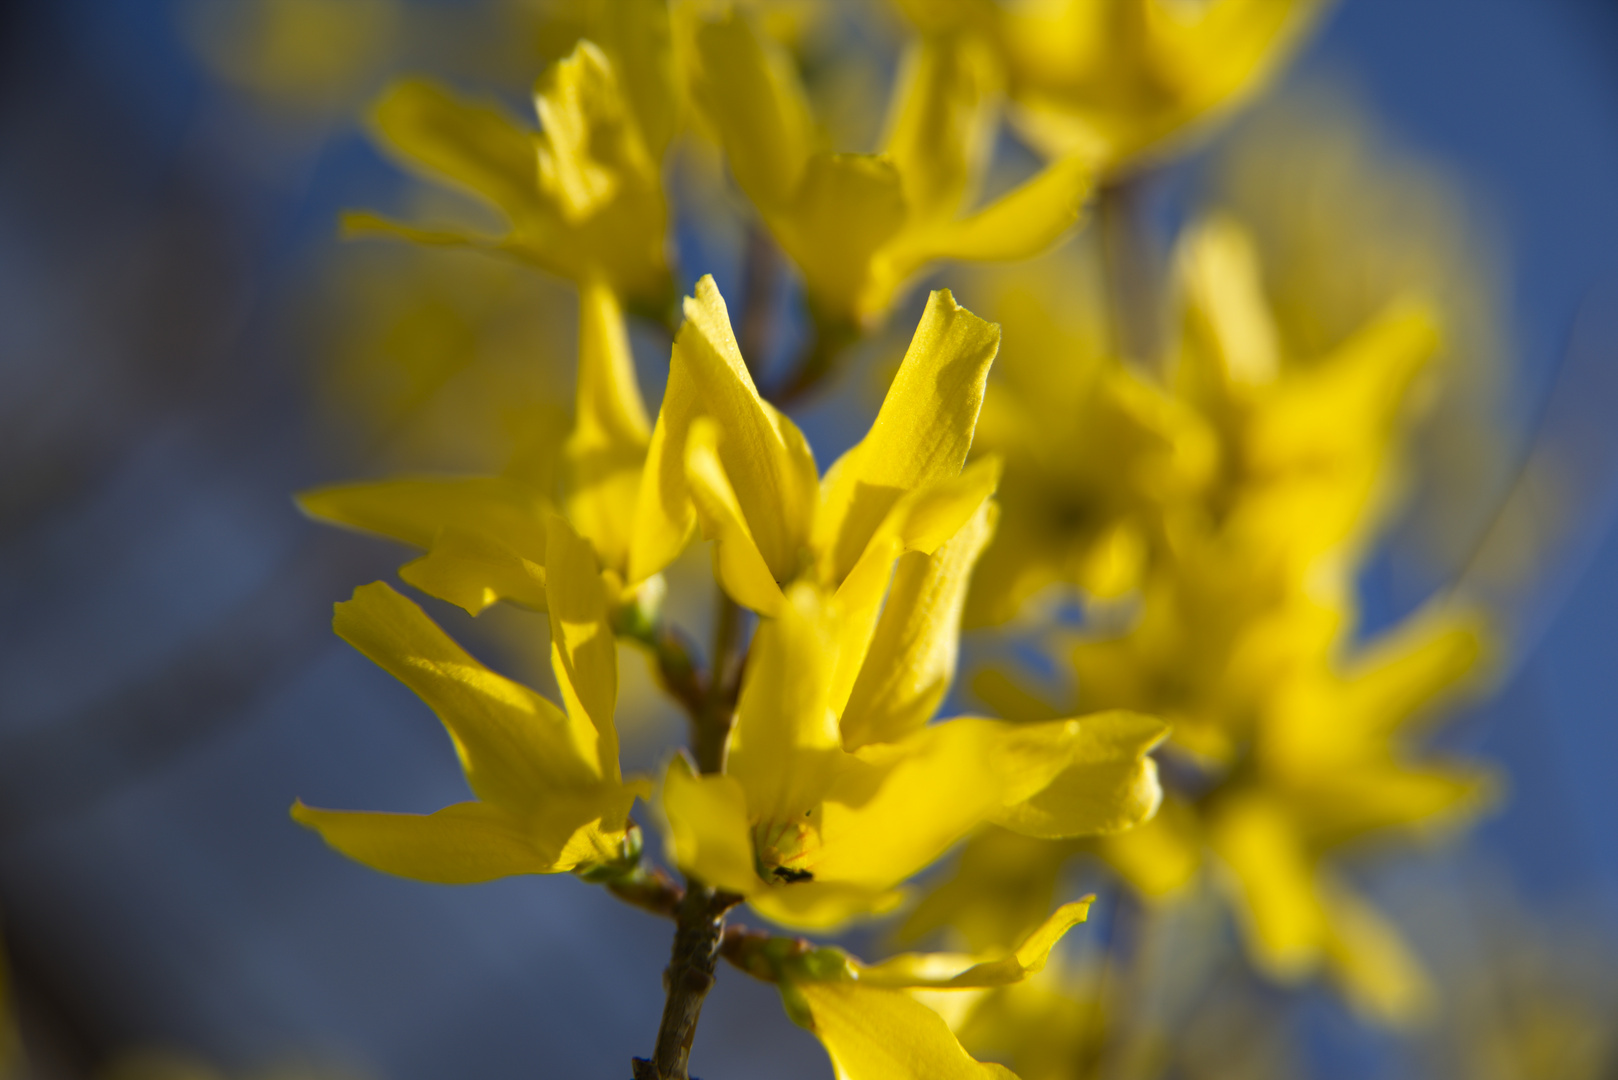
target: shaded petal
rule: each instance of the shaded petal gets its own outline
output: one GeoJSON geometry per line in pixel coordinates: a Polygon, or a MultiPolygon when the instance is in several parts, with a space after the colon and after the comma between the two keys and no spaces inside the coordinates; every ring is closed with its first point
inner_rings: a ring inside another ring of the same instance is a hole
{"type": "Polygon", "coordinates": [[[838,323],[857,324],[882,313],[891,302],[891,285],[872,291],[869,285],[874,255],[905,225],[906,204],[899,173],[887,158],[876,155],[821,152],[810,157],[798,190],[788,210],[772,221],[777,239],[801,270],[816,315],[838,323]]]}
{"type": "Polygon", "coordinates": [[[1334,879],[1323,880],[1321,894],[1328,917],[1327,959],[1333,974],[1342,985],[1355,1009],[1371,1020],[1385,1025],[1408,1026],[1427,1018],[1436,1003],[1434,989],[1424,970],[1394,927],[1366,901],[1334,879]]]}
{"type": "Polygon", "coordinates": [[[1245,794],[1221,801],[1211,816],[1208,827],[1209,844],[1229,872],[1239,918],[1255,962],[1272,977],[1294,981],[1317,967],[1328,933],[1328,921],[1317,887],[1316,868],[1300,841],[1284,808],[1258,794],[1245,794]]]}
{"type": "Polygon", "coordinates": [[[987,98],[998,82],[991,57],[983,52],[974,38],[966,35],[925,35],[908,51],[901,69],[896,109],[885,145],[904,182],[904,190],[914,218],[929,219],[952,217],[961,207],[984,164],[994,130],[994,115],[987,98]]]}

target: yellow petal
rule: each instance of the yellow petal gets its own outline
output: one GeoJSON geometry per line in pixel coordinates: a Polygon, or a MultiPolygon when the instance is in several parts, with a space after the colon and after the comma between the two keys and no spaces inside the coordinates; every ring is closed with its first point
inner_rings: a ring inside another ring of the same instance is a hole
{"type": "Polygon", "coordinates": [[[745,789],[748,811],[755,821],[785,823],[807,816],[821,801],[846,756],[828,698],[829,674],[834,661],[833,610],[813,586],[801,582],[789,589],[779,617],[762,621],[753,639],[737,709],[736,724],[732,734],[728,771],[745,789]]]}
{"type": "Polygon", "coordinates": [[[873,257],[905,225],[906,203],[899,174],[888,158],[872,155],[821,152],[810,157],[793,203],[776,219],[775,233],[782,247],[800,268],[813,310],[819,318],[842,324],[860,324],[884,313],[890,302],[892,289],[887,283],[874,293],[869,286],[873,257]]]}
{"type": "Polygon", "coordinates": [[[641,133],[653,160],[661,160],[664,149],[676,131],[681,103],[674,76],[674,56],[667,0],[617,0],[593,9],[598,18],[590,33],[615,60],[615,74],[636,118],[641,133]]]}
{"type": "Polygon", "coordinates": [[[1015,1080],[1014,1074],[1000,1065],[979,1063],[966,1053],[942,1017],[902,990],[867,987],[853,981],[782,983],[783,998],[791,1017],[818,1037],[830,1057],[838,1080],[1015,1080]]]}
{"type": "Polygon", "coordinates": [[[868,743],[897,741],[926,725],[946,696],[955,674],[962,612],[972,568],[993,532],[997,512],[993,502],[985,501],[967,524],[931,555],[914,551],[900,557],[877,627],[840,720],[844,745],[851,750],[868,743]]]}
{"type": "Polygon", "coordinates": [[[554,515],[549,519],[548,542],[547,604],[551,634],[551,661],[571,723],[577,727],[582,720],[595,730],[596,765],[598,774],[615,782],[619,779],[618,743],[614,722],[617,687],[617,657],[615,640],[608,617],[607,596],[593,550],[562,517],[554,515]]]}
{"type": "Polygon", "coordinates": [[[992,494],[999,480],[1000,466],[998,458],[985,457],[957,476],[930,482],[907,493],[893,505],[851,571],[837,588],[838,642],[832,688],[832,707],[841,715],[863,664],[891,579],[893,561],[907,551],[930,555],[966,527],[992,494]]]}
{"type": "Polygon", "coordinates": [[[755,543],[777,583],[792,579],[799,568],[800,554],[810,535],[818,494],[818,474],[808,444],[796,426],[759,396],[739,352],[724,303],[710,275],[697,284],[696,295],[685,302],[685,320],[672,353],[669,385],[648,456],[637,509],[637,534],[644,525],[648,539],[636,536],[631,554],[631,584],[662,568],[679,551],[671,539],[689,527],[689,497],[686,485],[686,442],[691,422],[699,415],[710,416],[722,432],[717,453],[755,543]]]}
{"type": "Polygon", "coordinates": [[[671,361],[669,375],[657,420],[653,430],[639,484],[629,550],[628,585],[635,586],[667,567],[685,549],[697,522],[687,486],[685,442],[689,424],[697,413],[699,397],[695,380],[685,365],[671,361]]]}
{"type": "Polygon", "coordinates": [[[1085,921],[1094,897],[1086,897],[1061,906],[1030,934],[1010,954],[991,960],[972,962],[937,954],[904,954],[875,965],[856,967],[857,979],[864,985],[904,988],[977,988],[1010,985],[1042,970],[1052,949],[1073,926],[1085,921]]]}
{"type": "Polygon", "coordinates": [[[443,528],[428,554],[400,568],[399,575],[403,580],[428,594],[455,604],[474,616],[503,599],[538,611],[546,607],[546,574],[544,566],[524,557],[486,534],[467,531],[452,526],[443,528]]]}
{"type": "Polygon", "coordinates": [[[1164,800],[1156,816],[1138,826],[1120,833],[1102,836],[1094,842],[1097,852],[1131,887],[1144,896],[1156,898],[1165,897],[1189,885],[1203,865],[1205,848],[1202,825],[1196,809],[1185,801],[1170,797],[1164,800]]]}
{"type": "Polygon", "coordinates": [[[422,549],[431,548],[440,530],[448,526],[493,539],[522,557],[542,566],[545,561],[545,519],[552,509],[543,495],[520,483],[498,477],[472,476],[419,476],[319,488],[298,494],[297,503],[306,514],[341,525],[393,538],[422,549]]]}
{"type": "Polygon", "coordinates": [[[967,35],[927,35],[911,48],[902,65],[895,114],[885,146],[904,181],[904,190],[913,216],[925,219],[952,217],[965,201],[984,163],[994,129],[988,98],[997,81],[990,57],[967,35]]]}
{"type": "Polygon", "coordinates": [[[586,719],[573,720],[530,689],[491,672],[461,649],[414,604],[381,582],[357,588],[351,601],[337,604],[333,628],[343,638],[414,691],[437,714],[451,735],[474,794],[496,808],[524,818],[564,792],[596,789],[601,781],[596,732],[586,719]]]}
{"type": "Polygon", "coordinates": [[[928,261],[944,258],[971,261],[1014,261],[1029,258],[1051,246],[1079,222],[1092,189],[1093,175],[1083,162],[1071,159],[1052,163],[1034,177],[973,214],[907,234],[890,254],[897,275],[906,276],[928,261]]]}
{"type": "Polygon", "coordinates": [[[703,24],[695,34],[699,69],[696,75],[694,94],[722,141],[730,168],[743,192],[767,215],[785,206],[795,193],[808,158],[811,127],[809,108],[789,58],[761,40],[748,20],[736,11],[719,20],[703,24]]]}
{"type": "Polygon", "coordinates": [[[931,726],[898,743],[869,746],[854,755],[858,764],[840,770],[825,797],[817,855],[805,862],[818,881],[860,884],[874,889],[891,887],[930,864],[967,833],[1006,804],[1024,800],[1049,783],[1062,768],[1078,734],[1076,723],[1058,721],[1044,724],[1016,725],[975,718],[959,718],[931,726]]]}
{"type": "Polygon", "coordinates": [[[638,491],[651,429],[637,382],[620,302],[610,286],[592,277],[580,284],[579,358],[574,429],[565,447],[568,518],[593,542],[604,564],[622,572],[627,564],[638,491]]]}
{"type": "Polygon", "coordinates": [[[677,754],[669,764],[661,794],[661,805],[669,827],[669,858],[683,871],[712,886],[744,896],[763,886],[756,872],[748,819],[747,797],[738,779],[728,775],[695,775],[685,757],[677,754]]]}
{"type": "Polygon", "coordinates": [[[971,444],[982,401],[987,374],[1000,342],[999,327],[980,319],[956,303],[947,289],[932,294],[871,431],[828,472],[815,534],[824,579],[836,584],[849,573],[877,528],[903,495],[929,482],[959,475],[971,444]]]}
{"type": "Polygon", "coordinates": [[[515,819],[482,802],[458,803],[428,815],[322,810],[298,803],[293,806],[293,819],[319,832],[334,849],[376,870],[416,880],[445,884],[472,884],[520,874],[552,873],[570,870],[585,862],[611,855],[612,837],[600,833],[593,823],[575,824],[587,843],[572,843],[573,831],[564,831],[544,843],[543,831],[522,827],[515,819]]]}
{"type": "Polygon", "coordinates": [[[718,449],[719,429],[708,417],[699,417],[689,429],[687,447],[687,479],[691,496],[705,537],[715,542],[714,559],[715,576],[730,597],[739,604],[765,616],[777,616],[785,600],[781,590],[759,550],[722,464],[718,449]]]}
{"type": "Polygon", "coordinates": [[[1394,1026],[1409,1026],[1429,1016],[1435,1003],[1433,988],[1421,966],[1393,927],[1367,901],[1336,881],[1323,882],[1322,894],[1329,924],[1327,955],[1333,974],[1343,986],[1356,1010],[1372,1021],[1394,1026]]]}
{"type": "Polygon", "coordinates": [[[1027,835],[1055,838],[1112,833],[1136,826],[1154,815],[1163,797],[1155,763],[1147,754],[1168,736],[1169,728],[1159,720],[1131,712],[1115,711],[1084,716],[1077,721],[1080,734],[1069,766],[1033,798],[1009,807],[995,817],[996,823],[1027,835]]]}
{"type": "Polygon", "coordinates": [[[1222,801],[1210,817],[1208,842],[1227,870],[1239,917],[1252,957],[1265,972],[1278,979],[1295,980],[1311,972],[1318,964],[1327,939],[1328,923],[1318,890],[1315,866],[1300,841],[1284,808],[1257,794],[1243,794],[1222,801]]]}
{"type": "Polygon", "coordinates": [[[533,136],[497,107],[464,101],[436,84],[422,79],[404,79],[390,86],[373,110],[372,121],[383,142],[409,165],[423,170],[430,178],[448,181],[490,202],[516,225],[543,212],[538,196],[537,169],[533,136]]]}
{"type": "Polygon", "coordinates": [[[543,129],[538,144],[538,183],[555,201],[565,222],[578,224],[602,211],[626,184],[637,184],[655,178],[657,168],[620,91],[616,70],[604,52],[592,41],[580,41],[569,56],[547,68],[535,87],[535,105],[543,129]]]}

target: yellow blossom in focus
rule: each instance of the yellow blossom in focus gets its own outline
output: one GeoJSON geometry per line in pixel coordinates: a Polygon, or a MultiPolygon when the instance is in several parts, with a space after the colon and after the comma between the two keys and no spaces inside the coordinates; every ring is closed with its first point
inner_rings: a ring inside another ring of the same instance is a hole
{"type": "Polygon", "coordinates": [[[693,97],[721,143],[734,178],[779,244],[801,270],[811,310],[825,331],[849,335],[884,317],[899,289],[925,265],[940,258],[979,261],[1024,259],[1052,243],[1076,221],[1090,187],[1088,169],[1076,162],[1059,162],[980,210],[972,208],[993,138],[998,77],[992,58],[974,39],[924,38],[906,58],[883,152],[873,154],[836,152],[819,146],[807,98],[788,57],[759,34],[747,17],[735,12],[692,28],[693,97]]]}
{"type": "Polygon", "coordinates": [[[617,656],[607,616],[607,594],[591,547],[559,517],[549,520],[548,553],[552,570],[545,585],[551,630],[551,660],[565,706],[560,709],[533,691],[489,671],[450,640],[417,606],[380,582],[359,588],[351,601],[338,605],[334,626],[339,634],[407,685],[432,707],[448,730],[475,798],[427,815],[323,810],[296,803],[293,818],[317,831],[337,850],[380,871],[431,882],[470,883],[518,874],[580,871],[621,861],[636,848],[628,815],[633,800],[650,792],[644,781],[621,779],[613,718],[617,689],[617,656]]]}
{"type": "Polygon", "coordinates": [[[733,598],[763,614],[744,680],[726,775],[696,777],[681,758],[670,768],[663,795],[677,863],[703,880],[746,897],[769,917],[799,925],[827,925],[892,902],[892,890],[978,824],[992,819],[1037,835],[1073,835],[1121,829],[1151,814],[1157,802],[1155,771],[1145,753],[1164,735],[1158,722],[1128,712],[1026,725],[969,719],[927,724],[951,682],[965,581],[992,528],[993,461],[962,471],[998,334],[943,293],[935,293],[870,433],[819,479],[806,440],[791,421],[759,398],[737,349],[724,304],[710,279],[689,299],[648,461],[631,558],[631,584],[659,570],[685,546],[696,523],[714,540],[715,575],[733,598]]]}

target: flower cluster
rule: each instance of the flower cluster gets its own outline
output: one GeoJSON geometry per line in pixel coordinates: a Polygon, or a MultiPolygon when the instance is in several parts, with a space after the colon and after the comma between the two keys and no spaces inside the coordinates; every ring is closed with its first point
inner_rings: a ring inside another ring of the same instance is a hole
{"type": "MultiPolygon", "coordinates": [[[[1396,1019],[1420,1003],[1420,976],[1391,929],[1331,866],[1337,850],[1367,834],[1420,826],[1480,806],[1487,775],[1414,757],[1411,725],[1473,668],[1484,636],[1475,616],[1438,604],[1367,644],[1356,637],[1354,573],[1396,495],[1410,413],[1442,337],[1438,314],[1421,296],[1401,295],[1323,352],[1292,342],[1272,313],[1256,245],[1236,218],[1212,214],[1184,233],[1159,296],[1133,302],[1164,343],[1143,352],[1066,272],[1039,263],[1044,303],[1010,271],[965,270],[1005,328],[932,291],[866,435],[823,470],[789,408],[882,329],[929,266],[1021,262],[1073,231],[1093,193],[1115,200],[1131,176],[1259,88],[1316,15],[1307,0],[1074,0],[1010,7],[983,0],[899,3],[909,33],[878,152],[838,148],[780,25],[743,5],[624,0],[587,6],[575,44],[533,86],[534,124],[424,78],[394,83],[372,109],[373,133],[404,167],[479,204],[399,218],[353,212],[346,231],[490,253],[566,281],[577,291],[577,359],[571,415],[561,433],[520,439],[509,468],[485,474],[420,473],[304,492],[307,514],[415,547],[402,581],[473,615],[502,603],[545,613],[559,702],[494,672],[457,645],[416,602],[378,581],[337,606],[336,632],[421,697],[448,730],[473,798],[425,815],[296,806],[292,815],[344,854],[387,873],[443,884],[566,872],[677,923],[662,1028],[637,1077],[685,1077],[698,1015],[718,957],[778,987],[790,1017],[820,1037],[840,1078],[1007,1076],[963,1049],[1024,1028],[1033,976],[1090,901],[1059,902],[1067,861],[1089,851],[1150,902],[1209,886],[1230,900],[1258,969],[1286,981],[1329,967],[1369,1011],[1396,1019]],[[751,248],[796,270],[808,343],[786,375],[767,379],[769,285],[751,280],[737,321],[709,275],[675,308],[682,277],[669,240],[699,170],[685,159],[723,161],[743,202],[751,248]],[[862,963],[840,950],[726,921],[739,904],[774,926],[825,933],[906,906],[912,880],[964,843],[955,875],[910,909],[906,933],[948,932],[969,949],[862,963]],[[616,720],[621,646],[644,654],[691,729],[656,775],[625,775],[616,720]],[[938,717],[952,697],[963,629],[1012,626],[1071,668],[1073,692],[1057,707],[1006,666],[981,669],[971,688],[994,715],[938,717]],[[712,647],[700,656],[665,603],[664,573],[694,542],[708,543],[719,596],[712,647]],[[636,322],[671,336],[661,405],[647,408],[630,346],[636,322]],[[990,176],[1001,112],[1044,160],[1018,183],[990,176]],[[1041,621],[1053,587],[1086,598],[1083,627],[1041,621]],[[660,829],[678,882],[644,852],[635,806],[660,829]]],[[[1033,1024],[1013,1057],[1029,1060],[1080,1037],[1070,1024],[1033,1024]]]]}

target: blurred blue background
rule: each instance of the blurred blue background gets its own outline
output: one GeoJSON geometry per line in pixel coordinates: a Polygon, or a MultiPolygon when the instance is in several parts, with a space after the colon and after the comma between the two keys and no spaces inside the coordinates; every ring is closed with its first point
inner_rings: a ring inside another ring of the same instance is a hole
{"type": "MultiPolygon", "coordinates": [[[[303,521],[288,493],[353,473],[346,443],[311,403],[303,305],[342,207],[371,204],[398,180],[348,124],[293,123],[270,116],[208,75],[183,29],[178,6],[153,0],[14,0],[0,8],[0,917],[22,1014],[45,1076],[82,1077],[127,1044],[182,1045],[235,1070],[302,1055],[380,1078],[627,1076],[627,1055],[648,1050],[660,1007],[669,928],[570,879],[531,879],[449,890],[388,879],[336,857],[286,817],[293,796],[328,805],[427,810],[462,797],[462,780],[435,724],[409,693],[329,634],[329,605],[359,583],[392,575],[396,551],[303,521]]],[[[1456,173],[1505,256],[1511,437],[1578,423],[1618,428],[1618,6],[1599,0],[1343,0],[1276,94],[1328,77],[1351,85],[1389,137],[1456,173]]],[[[1519,608],[1525,649],[1495,699],[1474,709],[1450,738],[1499,764],[1509,776],[1510,802],[1478,831],[1474,849],[1505,870],[1531,912],[1579,906],[1618,922],[1618,540],[1610,526],[1614,468],[1593,437],[1573,532],[1519,608]]],[[[772,991],[727,971],[705,1014],[693,1064],[705,1078],[827,1076],[821,1051],[783,1017],[772,991]]],[[[1325,1075],[1368,1075],[1386,1041],[1330,1019],[1321,1036],[1325,1075]]],[[[1366,583],[1373,618],[1411,601],[1374,572],[1366,583]]]]}

